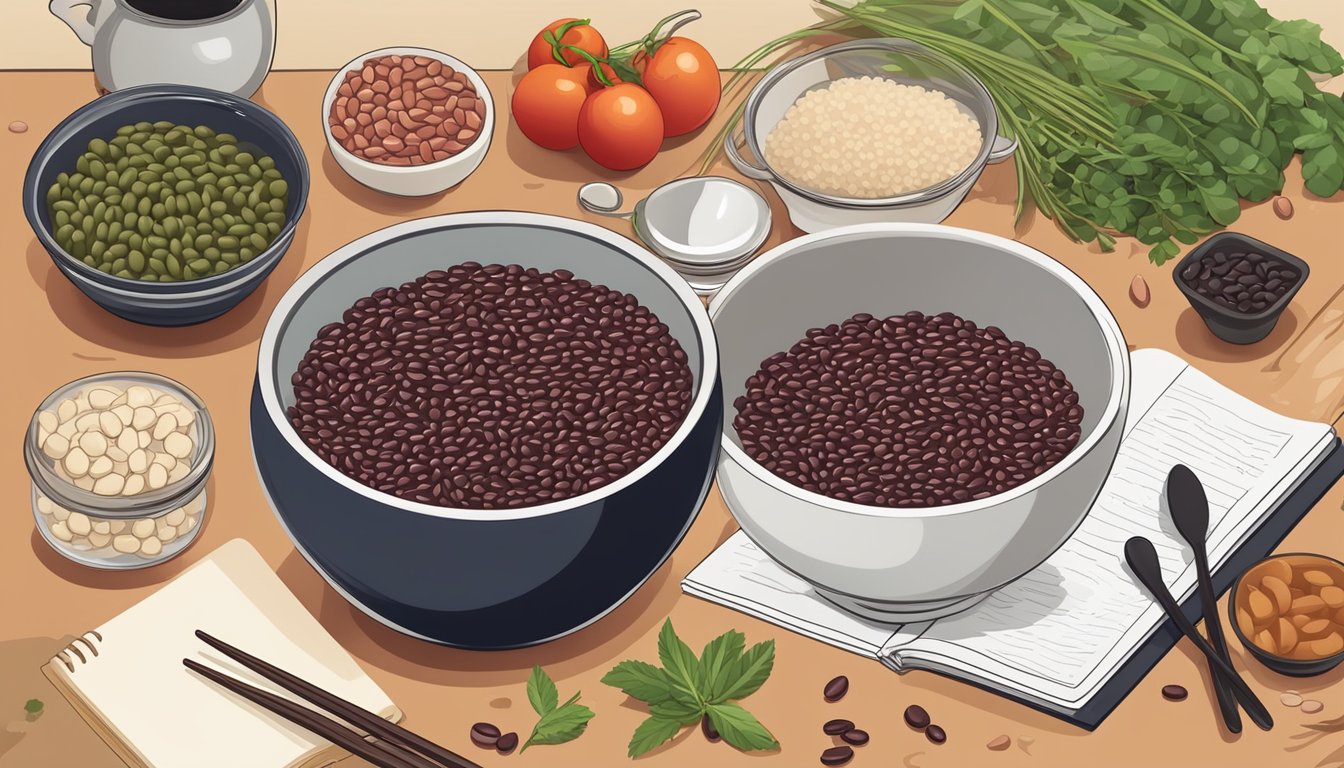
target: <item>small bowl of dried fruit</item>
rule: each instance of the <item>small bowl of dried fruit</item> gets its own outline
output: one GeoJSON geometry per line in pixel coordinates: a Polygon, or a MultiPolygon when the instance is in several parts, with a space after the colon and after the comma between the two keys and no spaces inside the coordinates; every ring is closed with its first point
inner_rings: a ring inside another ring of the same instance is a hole
{"type": "Polygon", "coordinates": [[[1234,582],[1228,606],[1234,632],[1253,656],[1272,671],[1291,676],[1312,676],[1328,671],[1344,661],[1344,563],[1321,554],[1289,553],[1269,557],[1251,566],[1234,582]]]}

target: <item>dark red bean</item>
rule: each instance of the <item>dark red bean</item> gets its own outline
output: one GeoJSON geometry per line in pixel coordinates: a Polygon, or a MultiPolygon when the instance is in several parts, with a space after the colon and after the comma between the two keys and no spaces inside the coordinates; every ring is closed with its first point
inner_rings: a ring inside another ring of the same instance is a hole
{"type": "Polygon", "coordinates": [[[983,498],[1009,490],[1036,477],[1064,457],[1080,440],[1083,410],[1067,377],[1035,349],[1011,340],[996,326],[982,328],[951,313],[932,315],[910,312],[881,320],[862,313],[836,325],[812,329],[794,346],[763,361],[735,403],[734,426],[744,448],[756,461],[793,484],[836,499],[884,507],[938,506],[983,498]]]}
{"type": "Polygon", "coordinates": [[[708,715],[702,716],[701,726],[703,734],[708,741],[713,742],[718,742],[721,737],[708,715]]]}
{"type": "Polygon", "coordinates": [[[946,742],[947,736],[945,731],[942,727],[935,724],[930,724],[925,730],[925,734],[929,741],[935,744],[942,744],[946,742]]]}
{"type": "Polygon", "coordinates": [[[501,735],[495,745],[496,750],[502,754],[509,754],[516,748],[519,742],[519,735],[515,732],[510,732],[501,735]]]}
{"type": "Polygon", "coordinates": [[[852,748],[848,746],[838,746],[827,749],[823,751],[820,757],[821,764],[828,766],[838,766],[846,764],[852,760],[854,753],[852,748]]]}
{"type": "Polygon", "coordinates": [[[473,725],[470,730],[470,737],[472,742],[479,746],[483,747],[494,748],[501,737],[501,732],[499,728],[491,723],[483,722],[478,722],[473,725]]]}
{"type": "Polygon", "coordinates": [[[515,265],[464,263],[361,298],[316,336],[292,378],[296,400],[287,415],[301,438],[329,464],[366,486],[407,499],[442,506],[478,509],[513,508],[566,499],[589,492],[631,472],[670,440],[691,406],[693,381],[686,354],[662,322],[633,296],[582,280],[563,270],[545,273],[515,265]]]}
{"type": "Polygon", "coordinates": [[[870,739],[869,735],[866,731],[859,729],[853,729],[841,735],[842,740],[852,745],[859,746],[867,744],[870,739]]]}
{"type": "Polygon", "coordinates": [[[1163,697],[1171,701],[1180,701],[1186,699],[1188,695],[1188,691],[1185,687],[1178,685],[1173,684],[1164,686],[1161,690],[1163,697]]]}
{"type": "Polygon", "coordinates": [[[828,735],[839,735],[854,729],[855,725],[852,721],[845,719],[833,719],[826,722],[823,726],[823,732],[828,735]]]}
{"type": "Polygon", "coordinates": [[[905,709],[903,717],[907,725],[917,730],[922,730],[929,726],[931,721],[928,713],[922,706],[916,705],[910,705],[905,709]]]}
{"type": "Polygon", "coordinates": [[[834,702],[839,700],[845,696],[849,688],[849,682],[846,676],[842,675],[834,678],[827,683],[824,688],[823,693],[824,698],[829,702],[834,702]]]}

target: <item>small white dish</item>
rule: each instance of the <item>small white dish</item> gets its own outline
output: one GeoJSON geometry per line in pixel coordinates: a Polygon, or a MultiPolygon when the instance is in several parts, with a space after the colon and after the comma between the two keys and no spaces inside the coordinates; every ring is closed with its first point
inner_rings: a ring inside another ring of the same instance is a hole
{"type": "Polygon", "coordinates": [[[481,164],[490,146],[495,123],[495,106],[489,90],[479,73],[459,59],[435,50],[415,47],[389,47],[368,52],[357,57],[341,68],[329,83],[323,101],[321,121],[329,150],[340,167],[353,179],[366,187],[393,195],[412,197],[436,194],[460,184],[481,164]],[[485,106],[485,114],[478,139],[459,153],[441,161],[411,166],[399,166],[379,164],[357,157],[346,151],[331,133],[329,119],[338,91],[348,73],[362,68],[367,59],[392,55],[429,57],[440,61],[454,70],[465,74],[485,106]]]}
{"type": "Polygon", "coordinates": [[[712,294],[752,257],[768,237],[772,220],[769,206],[759,193],[734,180],[715,176],[695,176],[672,181],[657,188],[628,212],[620,212],[624,198],[617,188],[605,182],[590,182],[579,189],[578,200],[581,207],[592,213],[630,219],[639,239],[674,268],[702,295],[712,294]]]}

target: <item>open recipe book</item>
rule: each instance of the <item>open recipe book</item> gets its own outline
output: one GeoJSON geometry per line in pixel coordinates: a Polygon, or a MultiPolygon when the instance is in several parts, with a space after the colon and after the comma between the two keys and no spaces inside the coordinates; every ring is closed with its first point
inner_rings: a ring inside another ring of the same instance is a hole
{"type": "Polygon", "coordinates": [[[1111,472],[1088,516],[1073,535],[1044,564],[962,613],[934,621],[900,626],[882,625],[853,616],[816,594],[803,580],[778,566],[739,530],[690,573],[682,584],[686,593],[720,603],[850,651],[875,658],[895,670],[920,669],[943,673],[1012,698],[1093,729],[1174,643],[1176,634],[1159,606],[1129,572],[1121,550],[1128,537],[1143,534],[1155,543],[1168,585],[1191,616],[1198,610],[1193,553],[1171,525],[1162,496],[1167,473],[1177,462],[1189,466],[1204,483],[1210,507],[1209,555],[1217,589],[1224,590],[1238,571],[1273,547],[1339,475],[1343,454],[1331,426],[1282,417],[1242,397],[1167,352],[1142,349],[1132,354],[1133,383],[1123,439],[1111,472]]]}
{"type": "Polygon", "coordinates": [[[71,643],[42,669],[46,676],[121,759],[133,768],[310,768],[331,764],[349,753],[184,668],[182,658],[190,658],[271,692],[312,708],[286,691],[226,658],[193,635],[198,628],[237,646],[313,684],[396,723],[402,716],[391,700],[299,602],[250,544],[239,538],[226,543],[141,602],[71,643]]]}

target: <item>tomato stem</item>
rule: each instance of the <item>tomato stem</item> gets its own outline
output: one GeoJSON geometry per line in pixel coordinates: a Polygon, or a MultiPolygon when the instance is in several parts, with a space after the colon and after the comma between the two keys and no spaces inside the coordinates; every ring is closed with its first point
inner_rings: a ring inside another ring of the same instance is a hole
{"type": "Polygon", "coordinates": [[[593,71],[594,75],[604,87],[611,87],[615,85],[602,69],[601,63],[611,63],[605,59],[600,59],[589,52],[579,47],[567,44],[562,44],[560,48],[573,51],[588,61],[593,71]]]}
{"type": "Polygon", "coordinates": [[[640,46],[650,58],[656,53],[658,49],[682,27],[701,18],[702,14],[698,10],[692,9],[687,9],[668,16],[658,22],[654,27],[640,42],[640,46]],[[664,34],[662,28],[671,22],[671,28],[664,34]]]}
{"type": "Polygon", "coordinates": [[[577,49],[561,42],[566,34],[573,29],[579,26],[589,25],[592,19],[577,19],[561,25],[555,31],[547,30],[543,32],[543,39],[551,45],[551,52],[554,59],[559,63],[568,67],[572,65],[564,57],[562,52],[563,48],[577,49]]]}

